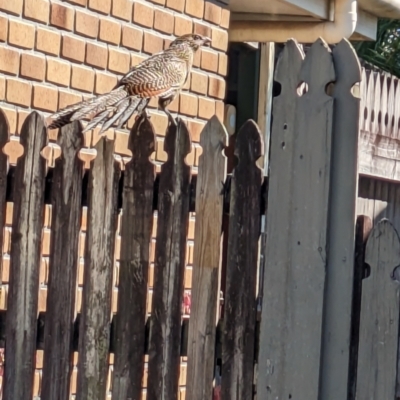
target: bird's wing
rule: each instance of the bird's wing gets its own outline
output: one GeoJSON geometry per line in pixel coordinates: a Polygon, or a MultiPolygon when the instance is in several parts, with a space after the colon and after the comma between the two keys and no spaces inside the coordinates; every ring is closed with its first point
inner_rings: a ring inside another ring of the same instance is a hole
{"type": "Polygon", "coordinates": [[[130,70],[120,81],[118,86],[124,86],[129,94],[132,96],[145,97],[162,96],[180,87],[185,83],[188,72],[187,63],[183,60],[176,56],[164,52],[155,55],[144,61],[140,64],[130,70]]]}

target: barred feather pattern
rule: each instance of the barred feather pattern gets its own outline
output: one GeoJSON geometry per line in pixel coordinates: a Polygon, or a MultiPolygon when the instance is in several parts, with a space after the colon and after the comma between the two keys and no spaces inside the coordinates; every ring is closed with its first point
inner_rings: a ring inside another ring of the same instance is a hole
{"type": "Polygon", "coordinates": [[[59,128],[73,121],[89,118],[90,120],[84,131],[89,130],[101,125],[101,134],[115,123],[119,127],[123,127],[134,113],[141,113],[145,110],[151,98],[158,97],[162,108],[170,117],[170,113],[166,110],[165,105],[170,103],[176,96],[184,85],[189,75],[192,65],[195,51],[199,49],[199,35],[189,35],[178,38],[164,51],[154,55],[131,69],[127,74],[123,76],[114,89],[107,93],[62,109],[51,116],[53,120],[49,127],[50,129],[59,128]]]}

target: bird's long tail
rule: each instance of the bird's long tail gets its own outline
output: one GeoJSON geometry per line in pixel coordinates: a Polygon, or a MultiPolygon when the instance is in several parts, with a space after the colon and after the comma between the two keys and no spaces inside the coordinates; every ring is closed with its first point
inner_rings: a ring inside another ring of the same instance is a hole
{"type": "Polygon", "coordinates": [[[150,100],[133,96],[129,96],[124,87],[118,87],[108,93],[97,96],[91,99],[80,102],[69,106],[55,113],[50,117],[54,119],[49,126],[49,129],[59,128],[74,121],[89,117],[92,119],[85,128],[83,132],[87,131],[94,128],[99,125],[102,125],[100,133],[104,132],[116,122],[118,121],[118,128],[122,127],[128,120],[134,112],[142,112],[150,100]]]}

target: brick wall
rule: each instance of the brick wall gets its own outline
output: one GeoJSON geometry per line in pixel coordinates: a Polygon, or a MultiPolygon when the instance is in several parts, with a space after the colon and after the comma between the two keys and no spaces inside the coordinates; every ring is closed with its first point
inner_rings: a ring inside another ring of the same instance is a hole
{"type": "MultiPolygon", "coordinates": [[[[47,115],[56,110],[96,94],[110,90],[119,78],[133,65],[168,46],[174,36],[192,32],[204,34],[212,38],[212,46],[198,52],[190,79],[181,95],[169,107],[173,113],[177,113],[186,120],[193,139],[192,151],[186,161],[196,169],[199,153],[199,135],[206,121],[215,113],[222,121],[224,112],[225,80],[227,69],[227,30],[230,12],[204,0],[51,0],[0,0],[0,106],[7,115],[10,125],[12,143],[7,150],[12,164],[21,153],[18,143],[18,135],[24,120],[31,110],[37,110],[47,115]]],[[[39,311],[45,311],[46,302],[51,224],[51,206],[46,206],[43,234],[39,305],[39,311]]],[[[8,203],[6,227],[3,251],[2,292],[0,308],[6,309],[12,215],[12,203],[8,203]]],[[[163,137],[167,124],[167,118],[164,113],[158,111],[156,101],[151,101],[151,120],[156,130],[158,142],[154,160],[158,167],[165,159],[163,148],[163,137]]],[[[126,130],[115,131],[111,128],[106,135],[115,139],[116,158],[127,158],[130,153],[127,149],[128,134],[126,130]]],[[[193,254],[194,219],[191,215],[187,253],[187,265],[185,277],[185,289],[190,292],[193,254]]],[[[81,259],[78,276],[77,311],[81,308],[81,292],[83,281],[83,260],[86,225],[86,213],[84,209],[80,250],[81,259]]],[[[92,148],[98,140],[98,131],[85,133],[85,149],[81,157],[87,161],[94,157],[92,148]]],[[[34,394],[39,396],[43,353],[38,350],[34,394]]],[[[115,288],[113,298],[113,311],[117,308],[118,267],[120,238],[116,239],[115,288]]],[[[183,359],[181,374],[181,399],[184,399],[184,390],[186,365],[183,359]]],[[[151,288],[153,280],[153,265],[150,266],[148,311],[151,309],[151,288]]],[[[50,150],[46,153],[49,158],[57,154],[57,148],[50,144],[50,150]]],[[[73,394],[76,386],[76,373],[75,369],[71,386],[73,394]]],[[[150,256],[153,262],[155,243],[153,239],[150,256]]],[[[57,132],[50,132],[50,140],[55,141],[57,132]]],[[[156,230],[155,224],[153,234],[154,239],[156,230]]]]}

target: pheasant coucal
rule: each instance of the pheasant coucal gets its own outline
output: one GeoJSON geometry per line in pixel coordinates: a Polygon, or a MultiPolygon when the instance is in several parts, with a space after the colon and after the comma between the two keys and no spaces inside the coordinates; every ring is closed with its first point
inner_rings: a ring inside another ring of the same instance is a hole
{"type": "Polygon", "coordinates": [[[193,62],[194,54],[201,46],[210,44],[211,40],[207,37],[197,34],[187,34],[175,39],[167,49],[150,57],[131,69],[127,74],[122,77],[113,90],[108,93],[97,96],[93,98],[67,107],[52,115],[53,120],[49,127],[51,129],[58,128],[74,121],[89,117],[92,119],[85,128],[84,132],[94,128],[102,124],[101,134],[118,121],[118,128],[123,127],[134,113],[146,113],[146,107],[152,97],[159,97],[159,106],[174,124],[175,122],[167,107],[179,93],[188,78],[193,62]]]}

